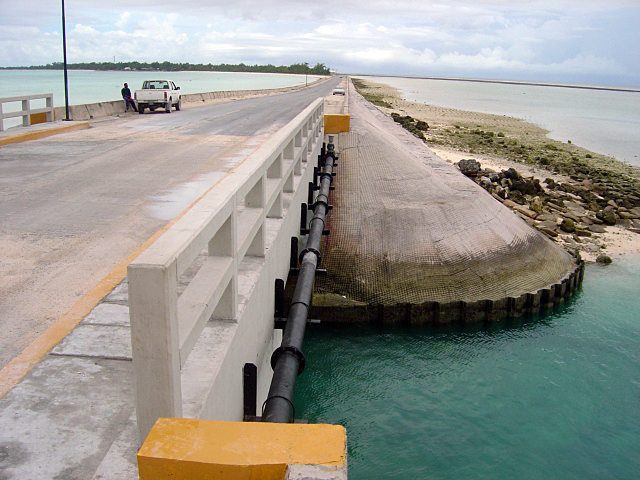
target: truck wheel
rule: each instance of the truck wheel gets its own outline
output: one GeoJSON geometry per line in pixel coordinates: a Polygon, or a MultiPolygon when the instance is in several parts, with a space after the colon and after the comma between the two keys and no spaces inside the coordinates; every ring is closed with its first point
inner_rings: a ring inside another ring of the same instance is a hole
{"type": "Polygon", "coordinates": [[[143,114],[145,109],[145,107],[140,105],[138,105],[138,110],[139,114],[143,114]]]}
{"type": "Polygon", "coordinates": [[[168,101],[165,106],[166,113],[171,113],[171,103],[172,102],[168,101]]]}
{"type": "Polygon", "coordinates": [[[175,107],[177,112],[178,111],[181,109],[181,99],[179,99],[178,102],[175,107]]]}

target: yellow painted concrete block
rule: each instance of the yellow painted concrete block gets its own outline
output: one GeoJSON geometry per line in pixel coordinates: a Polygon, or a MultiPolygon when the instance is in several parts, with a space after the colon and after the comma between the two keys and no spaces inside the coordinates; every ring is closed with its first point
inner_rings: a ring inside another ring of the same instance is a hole
{"type": "Polygon", "coordinates": [[[46,123],[47,119],[47,114],[44,112],[40,113],[30,114],[30,124],[32,125],[42,123],[46,123]]]}
{"type": "Polygon", "coordinates": [[[329,134],[346,133],[350,131],[350,115],[338,114],[324,114],[324,126],[325,134],[329,134]]]}
{"type": "Polygon", "coordinates": [[[346,461],[346,432],[343,426],[316,424],[282,424],[251,422],[230,422],[188,419],[159,418],[138,453],[139,479],[144,480],[183,480],[206,479],[253,480],[284,480],[288,465],[320,465],[328,467],[343,467],[346,461]]]}

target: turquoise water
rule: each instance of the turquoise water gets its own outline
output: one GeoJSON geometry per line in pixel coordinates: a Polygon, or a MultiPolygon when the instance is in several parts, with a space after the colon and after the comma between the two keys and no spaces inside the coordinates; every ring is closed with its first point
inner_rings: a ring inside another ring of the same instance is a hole
{"type": "MultiPolygon", "coordinates": [[[[315,80],[317,76],[275,74],[212,72],[182,72],[102,71],[68,70],[69,105],[73,105],[120,100],[120,90],[126,81],[132,91],[140,88],[144,80],[157,78],[173,80],[181,89],[182,93],[186,94],[234,90],[246,90],[276,88],[298,85],[315,80]]],[[[54,94],[54,106],[65,106],[63,71],[48,70],[0,70],[0,89],[3,97],[49,93],[54,94]]]]}
{"type": "Polygon", "coordinates": [[[382,77],[367,77],[374,81],[387,84],[399,89],[407,100],[465,110],[518,117],[539,125],[550,131],[549,137],[565,142],[569,140],[580,146],[640,167],[640,92],[626,92],[525,85],[510,85],[491,83],[478,83],[461,81],[382,77]]]}
{"type": "Polygon", "coordinates": [[[304,347],[308,367],[299,378],[296,391],[296,416],[313,422],[345,425],[349,436],[349,479],[636,479],[640,478],[640,273],[640,258],[622,259],[609,266],[588,266],[581,292],[570,303],[546,315],[494,326],[470,328],[426,328],[322,325],[308,329],[304,347]]]}

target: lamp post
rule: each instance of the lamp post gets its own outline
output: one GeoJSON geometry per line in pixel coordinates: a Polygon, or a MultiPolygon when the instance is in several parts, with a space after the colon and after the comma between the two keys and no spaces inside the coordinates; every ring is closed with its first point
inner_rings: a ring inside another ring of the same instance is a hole
{"type": "Polygon", "coordinates": [[[65,95],[66,121],[70,121],[69,114],[68,88],[67,58],[66,47],[66,38],[65,15],[65,9],[64,0],[60,0],[62,1],[62,23],[63,45],[63,59],[64,75],[65,95]]]}

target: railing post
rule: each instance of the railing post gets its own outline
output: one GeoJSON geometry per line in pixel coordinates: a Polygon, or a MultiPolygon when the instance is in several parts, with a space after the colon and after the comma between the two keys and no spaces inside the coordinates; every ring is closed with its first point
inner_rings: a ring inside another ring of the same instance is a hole
{"type": "Polygon", "coordinates": [[[141,441],[145,439],[158,417],[182,417],[182,406],[179,340],[177,318],[176,268],[175,261],[170,265],[130,265],[128,269],[132,352],[138,428],[141,441]]]}
{"type": "Polygon", "coordinates": [[[28,126],[31,124],[30,119],[30,101],[29,97],[24,97],[26,98],[22,100],[22,120],[23,126],[28,126]]]}

